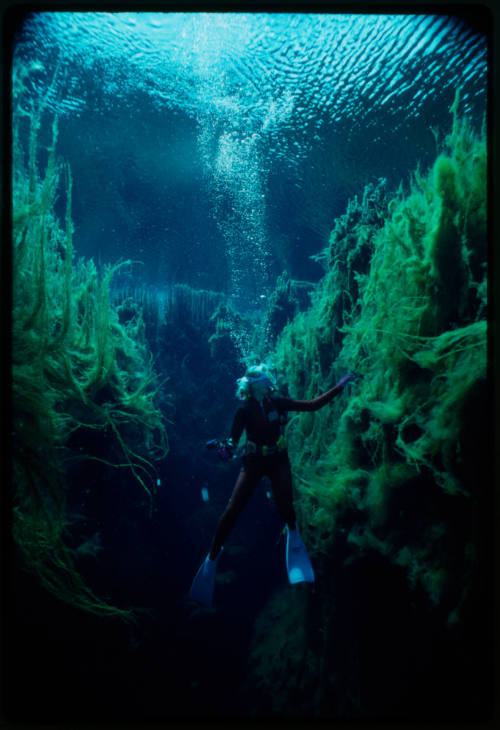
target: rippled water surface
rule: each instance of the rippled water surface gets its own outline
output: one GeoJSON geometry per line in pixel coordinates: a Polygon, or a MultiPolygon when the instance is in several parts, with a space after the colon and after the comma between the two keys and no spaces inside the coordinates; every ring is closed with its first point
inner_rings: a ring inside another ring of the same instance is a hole
{"type": "Polygon", "coordinates": [[[360,126],[374,111],[395,116],[404,109],[406,115],[417,116],[428,97],[473,81],[468,92],[469,103],[484,92],[486,61],[484,38],[457,17],[423,15],[375,15],[213,14],[47,13],[34,16],[27,26],[27,35],[34,44],[43,44],[45,56],[54,50],[80,77],[73,78],[76,95],[65,102],[75,109],[86,103],[86,73],[98,70],[111,101],[135,88],[145,89],[159,105],[184,108],[192,114],[251,115],[256,129],[267,131],[278,124],[320,128],[325,112],[331,121],[349,120],[360,126]]]}
{"type": "MultiPolygon", "coordinates": [[[[193,272],[200,269],[206,236],[230,269],[223,274],[233,292],[266,287],[285,266],[300,277],[314,279],[321,274],[308,257],[324,247],[335,216],[343,212],[348,198],[361,193],[365,184],[384,177],[394,189],[417,165],[429,163],[436,150],[432,127],[444,135],[450,130],[449,110],[457,88],[461,88],[461,110],[480,124],[486,107],[487,48],[483,33],[459,17],[431,15],[374,15],[209,13],[86,13],[58,12],[29,15],[18,34],[17,63],[32,63],[31,86],[65,121],[68,137],[61,137],[61,152],[77,168],[81,180],[90,179],[106,157],[109,178],[126,178],[132,207],[144,221],[145,211],[139,200],[147,182],[163,210],[161,227],[153,211],[147,214],[148,235],[139,247],[156,263],[160,255],[162,276],[193,282],[193,272]],[[193,222],[193,201],[183,207],[181,189],[189,196],[197,189],[197,227],[193,222]],[[180,242],[191,251],[186,263],[172,260],[180,242]],[[46,92],[59,61],[58,81],[46,92]],[[253,268],[252,280],[243,278],[241,270],[253,268]],[[118,142],[121,147],[121,160],[116,159],[118,142]]],[[[111,227],[99,244],[87,214],[87,229],[78,226],[81,248],[89,254],[102,253],[104,238],[109,240],[103,257],[117,258],[111,227]]],[[[118,219],[121,254],[132,255],[137,247],[137,231],[124,230],[118,219]]],[[[87,191],[86,211],[107,219],[99,204],[87,191]]],[[[214,267],[200,285],[225,288],[214,267]]],[[[83,214],[75,201],[75,218],[83,214]]]]}

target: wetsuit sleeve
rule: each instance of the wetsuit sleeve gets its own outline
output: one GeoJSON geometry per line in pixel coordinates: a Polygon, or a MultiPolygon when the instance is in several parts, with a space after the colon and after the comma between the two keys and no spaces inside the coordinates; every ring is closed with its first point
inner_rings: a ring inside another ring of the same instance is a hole
{"type": "Polygon", "coordinates": [[[329,402],[342,391],[342,387],[334,386],[334,387],[312,400],[299,400],[288,398],[278,398],[279,408],[285,411],[315,411],[321,408],[329,402]]]}
{"type": "Polygon", "coordinates": [[[234,445],[238,444],[242,434],[245,427],[245,423],[244,412],[241,407],[236,413],[233,422],[230,434],[230,438],[232,439],[234,445]]]}

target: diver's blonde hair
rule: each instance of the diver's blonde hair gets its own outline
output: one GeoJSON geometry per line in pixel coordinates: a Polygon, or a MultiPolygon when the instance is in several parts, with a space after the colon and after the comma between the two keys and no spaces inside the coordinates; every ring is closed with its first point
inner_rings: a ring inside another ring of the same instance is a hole
{"type": "Polygon", "coordinates": [[[236,395],[239,399],[243,400],[252,396],[252,378],[258,378],[263,376],[267,376],[270,382],[270,387],[275,388],[276,384],[275,378],[269,366],[265,363],[262,363],[247,367],[245,375],[237,380],[237,386],[236,395]]]}

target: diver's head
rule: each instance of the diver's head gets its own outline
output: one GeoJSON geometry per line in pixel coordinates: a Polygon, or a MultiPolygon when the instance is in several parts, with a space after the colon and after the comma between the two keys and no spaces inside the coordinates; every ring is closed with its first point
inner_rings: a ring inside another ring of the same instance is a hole
{"type": "Polygon", "coordinates": [[[237,396],[243,400],[250,397],[253,397],[259,400],[276,388],[276,382],[269,368],[265,363],[247,368],[245,375],[237,380],[237,396]]]}

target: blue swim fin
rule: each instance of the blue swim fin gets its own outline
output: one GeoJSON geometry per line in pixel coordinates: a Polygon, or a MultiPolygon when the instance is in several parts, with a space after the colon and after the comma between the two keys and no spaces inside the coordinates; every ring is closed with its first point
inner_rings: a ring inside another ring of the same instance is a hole
{"type": "Polygon", "coordinates": [[[286,561],[288,576],[290,584],[305,582],[314,582],[315,578],[313,569],[305,546],[299,533],[298,529],[292,530],[287,526],[286,561]]]}
{"type": "Polygon", "coordinates": [[[212,606],[215,582],[216,568],[217,562],[222,552],[223,548],[221,548],[220,552],[214,560],[210,559],[208,554],[198,570],[192,583],[189,593],[190,598],[199,602],[206,606],[212,606]]]}

